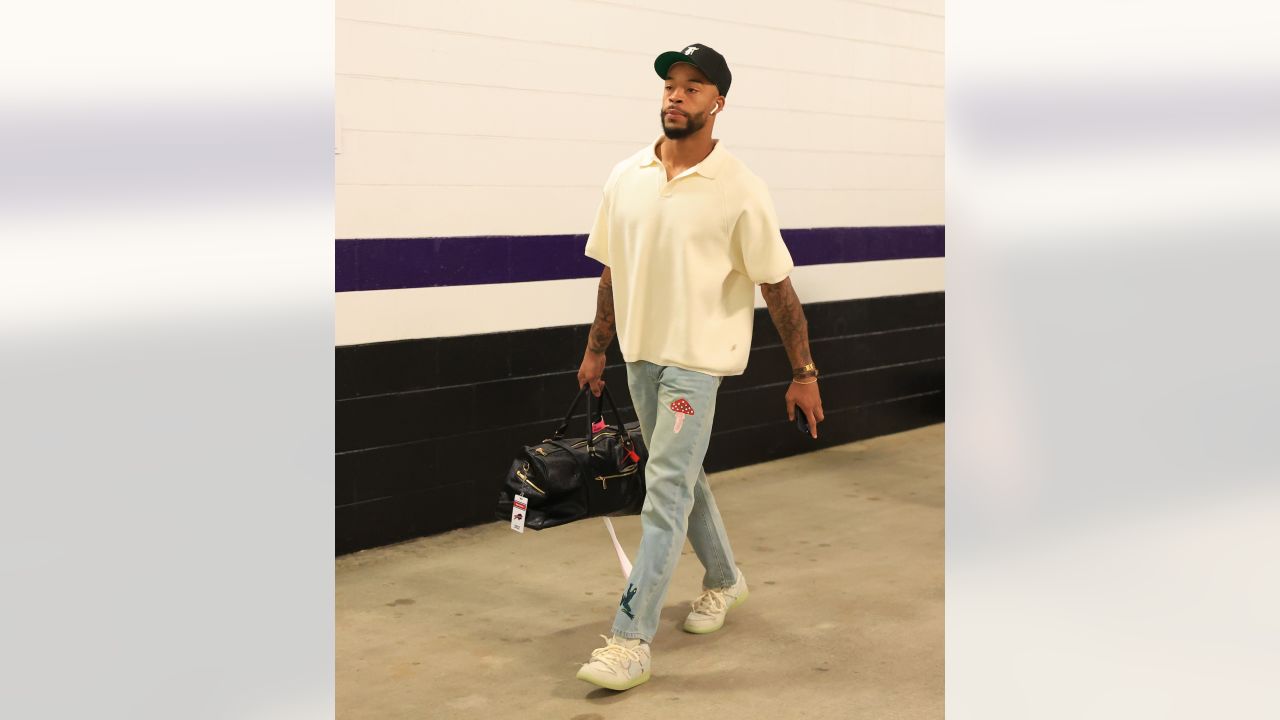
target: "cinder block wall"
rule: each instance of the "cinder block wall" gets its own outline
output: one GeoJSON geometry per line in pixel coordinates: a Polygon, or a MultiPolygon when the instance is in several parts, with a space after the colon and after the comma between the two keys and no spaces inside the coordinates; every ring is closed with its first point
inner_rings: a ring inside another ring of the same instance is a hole
{"type": "MultiPolygon", "coordinates": [[[[715,134],[769,184],[797,268],[792,277],[808,314],[828,418],[819,446],[942,420],[943,291],[943,23],[941,2],[814,3],[804,14],[765,2],[712,2],[693,7],[672,2],[412,3],[363,0],[338,3],[336,173],[337,551],[346,552],[489,520],[495,486],[518,444],[540,440],[568,407],[594,306],[599,265],[580,255],[604,180],[614,163],[657,137],[661,86],[651,63],[657,52],[701,41],[724,53],[736,78],[715,134]]],[[[788,363],[759,297],[756,330],[748,372],[723,383],[707,469],[715,470],[813,448],[786,425],[782,405],[788,363]]],[[[623,367],[615,346],[607,377],[620,402],[629,405],[623,367]]]]}

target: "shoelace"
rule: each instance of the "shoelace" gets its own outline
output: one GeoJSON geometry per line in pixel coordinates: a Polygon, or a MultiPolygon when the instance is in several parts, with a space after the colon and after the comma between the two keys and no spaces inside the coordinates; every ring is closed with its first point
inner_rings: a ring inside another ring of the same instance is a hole
{"type": "Polygon", "coordinates": [[[593,661],[598,660],[614,664],[621,665],[623,661],[639,663],[641,658],[637,647],[631,648],[616,643],[608,636],[600,635],[607,642],[606,646],[592,651],[591,657],[593,661]]]}
{"type": "Polygon", "coordinates": [[[727,600],[723,590],[707,589],[693,602],[692,607],[693,611],[704,614],[717,614],[723,612],[727,606],[727,600]]]}

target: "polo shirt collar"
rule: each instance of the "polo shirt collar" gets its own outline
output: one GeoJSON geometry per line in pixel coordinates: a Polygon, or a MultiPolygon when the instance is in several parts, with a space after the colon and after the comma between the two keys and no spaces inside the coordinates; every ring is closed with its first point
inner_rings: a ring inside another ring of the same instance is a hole
{"type": "MultiPolygon", "coordinates": [[[[714,178],[718,172],[724,160],[724,153],[721,148],[724,142],[717,140],[710,154],[690,170],[708,178],[714,178]]],[[[639,167],[647,167],[654,164],[661,164],[656,154],[656,146],[666,135],[660,135],[647,148],[646,152],[642,154],[639,163],[639,167]]]]}

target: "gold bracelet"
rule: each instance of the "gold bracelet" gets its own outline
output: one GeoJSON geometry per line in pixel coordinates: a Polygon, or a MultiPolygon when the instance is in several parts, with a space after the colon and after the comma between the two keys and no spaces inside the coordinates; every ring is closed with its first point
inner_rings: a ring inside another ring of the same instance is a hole
{"type": "Polygon", "coordinates": [[[818,378],[815,376],[808,382],[801,382],[797,379],[793,378],[792,382],[796,384],[812,384],[817,382],[818,378]]]}

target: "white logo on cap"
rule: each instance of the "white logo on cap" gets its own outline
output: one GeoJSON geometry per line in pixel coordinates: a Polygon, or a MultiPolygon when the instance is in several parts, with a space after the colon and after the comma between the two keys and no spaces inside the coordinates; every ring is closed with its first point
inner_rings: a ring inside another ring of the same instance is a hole
{"type": "Polygon", "coordinates": [[[688,55],[692,55],[695,51],[699,49],[697,46],[688,46],[683,52],[683,54],[688,55]]]}

